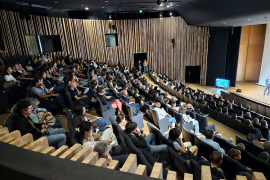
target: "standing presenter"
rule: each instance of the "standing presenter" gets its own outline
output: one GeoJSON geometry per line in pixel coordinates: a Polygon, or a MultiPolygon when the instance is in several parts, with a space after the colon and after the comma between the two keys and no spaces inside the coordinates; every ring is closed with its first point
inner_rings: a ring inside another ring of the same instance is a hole
{"type": "Polygon", "coordinates": [[[145,58],[143,65],[144,67],[144,74],[147,73],[147,69],[148,63],[145,58]]]}
{"type": "Polygon", "coordinates": [[[270,77],[269,75],[265,82],[265,86],[264,95],[264,97],[267,90],[268,90],[267,96],[268,95],[269,97],[270,89],[270,77]]]}

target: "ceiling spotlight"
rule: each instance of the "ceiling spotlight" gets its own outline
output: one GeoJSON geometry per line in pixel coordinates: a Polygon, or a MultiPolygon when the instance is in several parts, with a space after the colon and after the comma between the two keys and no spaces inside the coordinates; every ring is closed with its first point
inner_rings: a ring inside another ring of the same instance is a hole
{"type": "Polygon", "coordinates": [[[162,13],[159,13],[159,17],[161,18],[162,17],[162,13]]]}
{"type": "Polygon", "coordinates": [[[89,8],[87,7],[85,7],[85,10],[89,10],[89,8]]]}
{"type": "Polygon", "coordinates": [[[170,16],[172,16],[172,14],[174,13],[170,12],[170,16]]]}
{"type": "Polygon", "coordinates": [[[108,1],[104,1],[107,3],[108,3],[108,1]]]}
{"type": "Polygon", "coordinates": [[[83,4],[80,6],[85,6],[83,4]]]}
{"type": "Polygon", "coordinates": [[[178,6],[177,4],[176,6],[178,6]]]}
{"type": "Polygon", "coordinates": [[[57,4],[59,2],[53,2],[57,4]]]}
{"type": "Polygon", "coordinates": [[[102,8],[104,8],[103,6],[102,8]]]}
{"type": "Polygon", "coordinates": [[[165,7],[169,8],[171,6],[168,5],[165,7]]]}
{"type": "Polygon", "coordinates": [[[111,19],[111,14],[109,14],[109,19],[111,19]]]}
{"type": "Polygon", "coordinates": [[[139,13],[142,13],[144,11],[140,10],[139,9],[139,13]]]}

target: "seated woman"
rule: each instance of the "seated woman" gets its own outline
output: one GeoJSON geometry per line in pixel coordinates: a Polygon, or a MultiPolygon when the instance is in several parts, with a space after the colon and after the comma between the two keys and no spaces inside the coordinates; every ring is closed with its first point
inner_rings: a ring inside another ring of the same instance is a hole
{"type": "Polygon", "coordinates": [[[119,162],[120,169],[122,167],[126,160],[128,156],[128,155],[112,156],[110,154],[110,145],[109,147],[108,143],[101,141],[102,142],[98,142],[95,146],[93,150],[93,151],[98,152],[100,158],[104,158],[107,159],[107,165],[109,165],[110,164],[112,160],[118,160],[119,162]]]}
{"type": "Polygon", "coordinates": [[[181,113],[183,117],[184,122],[187,123],[191,121],[192,123],[195,127],[195,135],[201,135],[201,133],[199,133],[199,126],[198,121],[194,119],[189,116],[186,115],[186,112],[187,108],[183,106],[181,106],[179,110],[179,113],[181,113]]]}
{"type": "Polygon", "coordinates": [[[136,87],[134,90],[134,94],[139,97],[140,96],[139,91],[136,87]]]}
{"type": "Polygon", "coordinates": [[[80,105],[76,105],[73,109],[74,114],[73,115],[73,124],[74,128],[77,128],[81,121],[89,121],[93,123],[93,127],[97,129],[98,127],[98,131],[101,132],[105,131],[106,130],[105,123],[105,119],[101,117],[90,115],[86,116],[86,110],[84,106],[80,105]],[[82,117],[84,118],[81,118],[82,117]]]}
{"type": "Polygon", "coordinates": [[[71,95],[73,100],[78,100],[82,101],[86,104],[89,104],[90,107],[92,107],[95,105],[92,103],[96,103],[96,100],[92,94],[92,93],[93,92],[89,91],[84,94],[80,91],[77,88],[77,84],[73,82],[70,83],[70,87],[69,91],[71,95]]]}
{"type": "MultiPolygon", "coordinates": [[[[49,113],[45,108],[38,108],[38,106],[40,103],[37,99],[33,98],[29,98],[26,100],[30,101],[30,102],[32,106],[33,110],[31,115],[29,115],[30,120],[37,124],[46,124],[46,116],[51,115],[52,115],[50,111],[49,113]]],[[[55,124],[49,127],[54,128],[62,128],[61,121],[60,119],[55,119],[55,124]]]]}
{"type": "Polygon", "coordinates": [[[78,87],[81,89],[87,89],[87,87],[82,86],[78,83],[81,82],[79,80],[74,73],[71,73],[69,77],[69,81],[72,82],[76,83],[77,84],[77,88],[78,87]]]}
{"type": "Polygon", "coordinates": [[[104,96],[105,91],[104,88],[101,87],[99,90],[98,96],[103,104],[105,105],[106,104],[112,104],[110,105],[114,108],[118,108],[118,113],[119,115],[122,111],[122,103],[118,100],[120,99],[114,99],[116,100],[112,99],[107,99],[105,95],[104,96]]]}
{"type": "Polygon", "coordinates": [[[180,138],[181,132],[182,131],[178,128],[174,128],[169,131],[169,137],[168,139],[173,142],[174,147],[178,154],[179,155],[185,159],[190,159],[191,157],[191,153],[192,151],[192,155],[197,156],[198,151],[198,147],[196,145],[192,146],[191,145],[190,143],[186,143],[189,144],[191,147],[187,151],[186,148],[183,142],[181,136],[180,138]]]}
{"type": "Polygon", "coordinates": [[[122,131],[124,131],[126,129],[124,123],[126,122],[125,117],[125,115],[123,114],[118,114],[116,118],[116,123],[118,124],[122,131]]]}

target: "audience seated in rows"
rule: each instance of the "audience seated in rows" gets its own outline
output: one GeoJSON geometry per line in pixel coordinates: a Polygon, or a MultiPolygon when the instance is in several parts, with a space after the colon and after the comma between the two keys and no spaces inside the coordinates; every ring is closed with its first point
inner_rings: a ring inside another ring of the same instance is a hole
{"type": "Polygon", "coordinates": [[[225,154],[225,150],[223,148],[222,149],[218,143],[213,141],[214,137],[214,131],[212,130],[206,130],[205,135],[206,138],[201,137],[200,139],[214,148],[219,151],[223,153],[224,154],[225,154]]]}
{"type": "Polygon", "coordinates": [[[175,122],[176,122],[175,118],[170,115],[162,108],[161,109],[161,104],[158,102],[155,103],[155,108],[152,110],[155,110],[157,112],[158,116],[158,117],[160,120],[166,118],[164,117],[169,117],[169,122],[171,123],[171,127],[174,128],[175,126],[175,122]]]}

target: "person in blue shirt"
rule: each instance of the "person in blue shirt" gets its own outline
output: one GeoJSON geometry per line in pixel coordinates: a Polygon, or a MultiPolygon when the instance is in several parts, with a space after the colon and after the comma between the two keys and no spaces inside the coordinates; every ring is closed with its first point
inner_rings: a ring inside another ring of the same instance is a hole
{"type": "Polygon", "coordinates": [[[214,131],[212,130],[207,130],[205,133],[205,137],[207,138],[200,138],[200,140],[201,140],[214,148],[219,151],[223,153],[224,154],[225,154],[225,150],[223,148],[222,149],[218,143],[213,141],[214,137],[214,131]]]}
{"type": "Polygon", "coordinates": [[[269,75],[265,82],[265,86],[264,95],[264,97],[267,90],[268,90],[267,96],[268,95],[269,97],[270,89],[270,77],[269,75]]]}
{"type": "Polygon", "coordinates": [[[138,64],[138,71],[141,71],[141,61],[139,61],[138,64]]]}
{"type": "Polygon", "coordinates": [[[137,103],[130,102],[132,101],[127,98],[128,97],[127,94],[127,90],[122,90],[122,94],[121,98],[127,103],[131,105],[131,106],[137,108],[140,112],[140,105],[137,103]]]}

